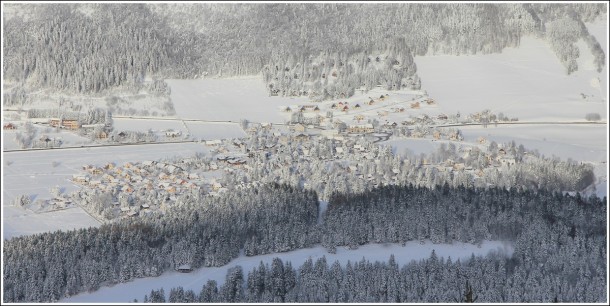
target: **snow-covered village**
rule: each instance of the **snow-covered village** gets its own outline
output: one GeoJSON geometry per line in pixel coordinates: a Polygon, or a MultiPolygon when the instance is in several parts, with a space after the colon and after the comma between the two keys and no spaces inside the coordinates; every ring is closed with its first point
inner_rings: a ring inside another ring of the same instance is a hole
{"type": "Polygon", "coordinates": [[[457,303],[608,303],[607,235],[608,111],[607,72],[608,5],[604,2],[574,3],[145,3],[31,3],[2,2],[3,33],[2,172],[2,303],[457,303]]]}

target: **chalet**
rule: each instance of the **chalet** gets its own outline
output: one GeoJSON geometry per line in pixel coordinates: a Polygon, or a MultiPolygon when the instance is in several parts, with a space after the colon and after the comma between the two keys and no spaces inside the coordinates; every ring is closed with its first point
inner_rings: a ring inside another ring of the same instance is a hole
{"type": "Polygon", "coordinates": [[[347,105],[343,107],[342,110],[342,111],[346,112],[350,109],[349,108],[347,105]]]}
{"type": "Polygon", "coordinates": [[[465,168],[465,167],[464,163],[456,163],[453,165],[453,169],[457,171],[462,170],[466,169],[465,168]]]}
{"type": "Polygon", "coordinates": [[[292,109],[288,106],[283,110],[286,112],[292,112],[292,109]]]}
{"type": "Polygon", "coordinates": [[[183,273],[190,273],[192,270],[192,268],[190,264],[183,264],[176,268],[176,271],[183,273]]]}
{"type": "Polygon", "coordinates": [[[104,139],[108,138],[108,134],[104,131],[101,131],[94,136],[98,139],[104,139]]]}
{"type": "Polygon", "coordinates": [[[293,126],[293,130],[296,132],[301,132],[301,133],[305,131],[306,127],[303,125],[299,123],[293,126]]]}
{"type": "Polygon", "coordinates": [[[149,204],[143,204],[139,207],[142,209],[149,209],[150,208],[149,204]]]}
{"type": "Polygon", "coordinates": [[[479,144],[484,144],[488,141],[483,137],[482,136],[477,139],[477,140],[479,144]]]}
{"type": "Polygon", "coordinates": [[[321,109],[317,106],[315,106],[313,110],[315,112],[319,112],[320,110],[321,109]]]}
{"type": "Polygon", "coordinates": [[[448,116],[444,114],[439,114],[437,117],[438,120],[447,120],[448,118],[448,116]]]}
{"type": "Polygon", "coordinates": [[[73,119],[66,119],[64,120],[63,120],[62,124],[64,128],[72,130],[75,130],[81,127],[78,121],[73,119]]]}
{"type": "Polygon", "coordinates": [[[175,131],[171,129],[170,129],[166,131],[165,130],[166,137],[173,137],[171,138],[179,137],[181,135],[181,131],[175,131]]]}
{"type": "Polygon", "coordinates": [[[420,103],[418,102],[413,102],[415,103],[411,103],[410,105],[412,109],[419,109],[420,107],[420,103]]]}
{"type": "Polygon", "coordinates": [[[297,134],[294,138],[295,140],[300,141],[305,141],[309,140],[309,135],[302,133],[297,134]]]}
{"type": "Polygon", "coordinates": [[[433,138],[439,140],[441,139],[441,135],[440,131],[434,131],[433,136],[433,138]]]}
{"type": "Polygon", "coordinates": [[[8,123],[4,125],[3,126],[3,130],[14,130],[18,127],[12,123],[8,123]]]}
{"type": "Polygon", "coordinates": [[[165,189],[168,193],[176,193],[177,191],[176,186],[170,186],[165,189]]]}
{"type": "Polygon", "coordinates": [[[384,111],[379,111],[377,112],[378,116],[383,117],[388,115],[390,113],[386,110],[382,110],[384,111]]]}
{"type": "Polygon", "coordinates": [[[127,136],[127,133],[123,131],[119,133],[118,132],[118,136],[121,138],[123,138],[127,136]]]}
{"type": "Polygon", "coordinates": [[[336,109],[337,107],[337,106],[334,102],[331,106],[331,109],[336,109]]]}
{"type": "Polygon", "coordinates": [[[73,130],[80,128],[80,126],[79,122],[75,119],[63,119],[53,118],[49,120],[49,125],[55,127],[59,127],[68,129],[73,130]]]}
{"type": "Polygon", "coordinates": [[[218,140],[206,140],[205,143],[207,146],[217,146],[222,144],[222,141],[217,139],[218,140]]]}
{"type": "Polygon", "coordinates": [[[348,132],[351,133],[370,133],[374,131],[373,125],[371,124],[364,124],[362,125],[350,125],[348,128],[348,132]]]}
{"type": "Polygon", "coordinates": [[[73,181],[77,183],[85,183],[89,181],[89,177],[88,176],[80,175],[73,175],[73,181]]]}
{"type": "Polygon", "coordinates": [[[136,211],[132,211],[134,210],[130,211],[127,214],[127,216],[133,218],[137,216],[138,216],[138,212],[136,211]]]}
{"type": "Polygon", "coordinates": [[[428,105],[434,105],[435,103],[436,102],[432,99],[427,99],[426,102],[428,105]]]}
{"type": "Polygon", "coordinates": [[[114,168],[115,166],[115,164],[111,162],[109,163],[106,164],[106,166],[105,164],[103,168],[107,170],[110,170],[114,168]]]}
{"type": "Polygon", "coordinates": [[[502,148],[503,149],[499,149],[498,152],[499,155],[506,155],[506,150],[502,148]]]}
{"type": "Polygon", "coordinates": [[[358,108],[362,107],[358,104],[357,104],[353,107],[358,108]]]}

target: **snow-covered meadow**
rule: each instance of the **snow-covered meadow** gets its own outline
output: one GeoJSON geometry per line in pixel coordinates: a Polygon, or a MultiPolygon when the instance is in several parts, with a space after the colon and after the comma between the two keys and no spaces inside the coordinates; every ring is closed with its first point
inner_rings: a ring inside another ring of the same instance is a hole
{"type": "Polygon", "coordinates": [[[283,123],[289,118],[287,114],[281,112],[281,106],[294,104],[307,103],[309,99],[305,97],[296,98],[269,96],[261,77],[251,77],[249,78],[214,79],[177,80],[166,80],[171,88],[171,98],[178,117],[184,119],[196,119],[214,121],[226,121],[239,122],[242,118],[257,122],[283,123]]]}
{"type": "Polygon", "coordinates": [[[325,255],[328,264],[338,261],[344,266],[348,261],[355,262],[364,259],[371,261],[387,261],[392,253],[399,265],[407,264],[412,261],[417,261],[428,258],[433,250],[439,258],[450,258],[454,261],[458,259],[464,260],[468,259],[473,255],[486,255],[493,251],[500,254],[512,255],[513,249],[512,245],[497,241],[484,241],[480,246],[464,243],[442,244],[434,244],[427,240],[424,244],[413,241],[403,246],[399,244],[374,244],[364,245],[355,250],[349,250],[342,248],[338,248],[335,254],[327,253],[325,249],[319,246],[287,252],[248,257],[241,256],[222,267],[204,267],[187,274],[173,271],[167,272],[158,277],[137,279],[129,282],[115,285],[111,287],[104,287],[92,293],[83,293],[59,301],[63,303],[88,303],[92,302],[113,303],[120,303],[131,302],[135,299],[142,301],[144,295],[148,295],[152,289],[164,288],[167,294],[171,288],[181,286],[186,290],[190,289],[198,293],[207,280],[214,280],[220,285],[224,283],[227,270],[238,265],[242,267],[245,275],[262,262],[270,264],[274,257],[281,258],[283,262],[290,261],[293,267],[297,268],[310,258],[315,261],[325,255]]]}
{"type": "Polygon", "coordinates": [[[584,63],[592,60],[591,52],[586,49],[580,52],[583,63],[575,73],[568,75],[549,45],[542,40],[531,37],[524,37],[518,48],[506,48],[501,54],[473,55],[449,55],[419,56],[415,59],[422,82],[422,89],[426,90],[430,96],[435,98],[448,114],[466,114],[480,111],[486,108],[497,114],[501,112],[510,117],[516,117],[520,120],[545,121],[583,121],[587,113],[599,113],[603,119],[607,119],[606,83],[607,68],[600,73],[594,70],[592,66],[584,63]],[[589,97],[583,100],[581,93],[589,97]]]}

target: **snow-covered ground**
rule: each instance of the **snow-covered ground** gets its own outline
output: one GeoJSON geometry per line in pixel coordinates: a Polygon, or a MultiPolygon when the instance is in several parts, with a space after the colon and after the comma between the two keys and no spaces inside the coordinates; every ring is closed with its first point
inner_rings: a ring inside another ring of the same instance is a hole
{"type": "Polygon", "coordinates": [[[526,149],[533,150],[535,149],[546,156],[556,156],[563,159],[570,159],[581,161],[594,161],[599,162],[607,160],[607,153],[606,149],[607,139],[607,126],[603,125],[567,125],[563,126],[559,125],[514,125],[516,126],[502,125],[495,127],[491,124],[487,128],[477,127],[461,127],[460,129],[464,137],[464,141],[471,142],[476,142],[477,138],[482,136],[491,141],[495,141],[498,143],[506,143],[514,140],[518,144],[523,144],[526,149]]]}
{"type": "MultiPolygon", "coordinates": [[[[495,113],[503,112],[507,116],[520,118],[518,120],[563,121],[584,120],[586,113],[599,113],[603,119],[607,119],[607,102],[605,97],[607,89],[607,67],[600,74],[590,65],[583,65],[575,74],[567,75],[563,66],[546,42],[532,37],[523,37],[519,48],[507,48],[500,54],[454,56],[448,55],[415,57],[419,75],[422,81],[422,87],[431,97],[435,98],[444,111],[450,114],[466,114],[488,109],[495,113]],[[590,97],[586,99],[581,98],[581,92],[590,97]]],[[[592,60],[589,50],[581,50],[581,61],[586,62],[592,60]]]]}
{"type": "Polygon", "coordinates": [[[207,280],[216,280],[219,285],[224,283],[227,270],[238,265],[243,268],[245,275],[262,262],[270,264],[273,258],[278,257],[285,262],[289,260],[296,269],[309,258],[315,261],[325,255],[328,265],[338,260],[344,266],[348,261],[355,262],[364,258],[372,262],[377,261],[387,261],[392,253],[398,265],[429,258],[433,249],[438,257],[450,258],[454,261],[458,259],[467,259],[474,255],[485,255],[493,251],[506,254],[510,256],[513,251],[513,246],[497,241],[484,241],[479,248],[475,245],[462,243],[446,244],[433,244],[428,241],[424,245],[417,242],[409,242],[404,247],[398,244],[372,244],[361,246],[356,250],[347,250],[343,248],[338,248],[336,254],[328,254],[323,247],[316,247],[288,252],[249,257],[241,256],[223,267],[201,268],[188,274],[171,271],[165,273],[159,277],[137,279],[128,283],[118,284],[112,287],[104,287],[92,293],[84,293],[59,301],[63,303],[121,303],[130,302],[136,299],[141,302],[145,294],[149,295],[151,290],[163,288],[167,295],[171,288],[181,286],[186,290],[190,289],[198,293],[207,280]]]}
{"type": "Polygon", "coordinates": [[[184,119],[197,119],[215,121],[229,121],[238,122],[242,119],[258,122],[282,123],[289,118],[288,114],[281,112],[281,106],[296,104],[308,103],[309,99],[305,97],[294,98],[274,96],[270,97],[267,92],[263,81],[259,76],[250,78],[214,79],[180,80],[166,80],[171,88],[171,98],[178,117],[184,119]]]}
{"type": "Polygon", "coordinates": [[[216,139],[239,138],[246,137],[247,135],[240,126],[236,123],[215,123],[193,122],[185,121],[189,133],[193,139],[210,140],[216,139]]]}
{"type": "Polygon", "coordinates": [[[113,123],[114,129],[119,132],[122,131],[131,131],[146,132],[150,129],[156,132],[172,129],[176,131],[180,130],[184,132],[185,127],[182,121],[176,120],[166,120],[144,119],[115,118],[114,118],[113,123]]]}
{"type": "Polygon", "coordinates": [[[33,200],[51,198],[50,188],[57,186],[64,188],[66,192],[76,191],[78,187],[69,181],[73,174],[79,173],[82,165],[87,164],[102,165],[109,162],[122,163],[129,161],[155,160],[175,156],[191,156],[198,152],[204,153],[208,151],[202,144],[193,143],[174,144],[136,145],[113,147],[104,147],[18,152],[3,152],[3,172],[2,189],[3,221],[4,239],[21,235],[60,229],[64,230],[91,225],[96,225],[97,221],[89,217],[80,208],[54,213],[37,214],[12,205],[13,199],[22,194],[30,195],[33,200]]]}

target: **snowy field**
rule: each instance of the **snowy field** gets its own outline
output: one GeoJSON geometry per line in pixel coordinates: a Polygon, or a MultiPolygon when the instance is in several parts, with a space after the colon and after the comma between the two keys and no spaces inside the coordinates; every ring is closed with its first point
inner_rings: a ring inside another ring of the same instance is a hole
{"type": "Polygon", "coordinates": [[[24,194],[31,195],[32,200],[52,198],[49,189],[55,186],[65,188],[65,192],[71,192],[79,188],[68,181],[73,175],[79,172],[83,164],[92,164],[100,166],[108,162],[123,163],[129,161],[155,160],[175,156],[191,156],[198,152],[207,153],[205,146],[195,143],[175,144],[137,145],[115,147],[104,147],[18,152],[3,153],[3,205],[3,220],[4,238],[59,229],[65,230],[89,225],[95,225],[96,221],[87,216],[80,208],[54,213],[36,214],[11,205],[14,198],[19,195],[24,194]],[[79,209],[83,214],[76,213],[79,209]]]}
{"type": "Polygon", "coordinates": [[[487,108],[496,113],[502,112],[509,117],[516,117],[520,120],[553,121],[582,121],[587,113],[599,113],[603,119],[607,119],[607,101],[602,102],[606,95],[607,87],[607,67],[600,73],[596,72],[591,64],[584,64],[592,60],[591,52],[587,49],[580,50],[581,56],[579,70],[571,75],[566,74],[564,68],[546,42],[530,37],[524,37],[519,48],[507,48],[499,54],[455,56],[447,55],[415,57],[419,75],[422,80],[422,86],[439,104],[448,114],[466,114],[480,111],[487,108]],[[585,100],[581,97],[581,92],[590,97],[585,100]]]}
{"type": "Polygon", "coordinates": [[[217,139],[240,138],[248,136],[239,125],[235,123],[211,123],[195,122],[191,122],[185,121],[189,133],[193,139],[210,140],[217,139]]]}
{"type": "Polygon", "coordinates": [[[259,77],[250,78],[214,79],[184,80],[166,80],[171,88],[171,98],[178,117],[184,119],[197,119],[215,121],[230,121],[238,123],[240,119],[246,119],[256,122],[284,123],[290,116],[286,113],[281,112],[281,106],[296,104],[308,103],[308,97],[291,98],[287,97],[269,96],[266,90],[263,80],[259,77]]]}
{"type": "Polygon", "coordinates": [[[117,132],[124,131],[131,131],[146,132],[151,129],[155,132],[164,131],[169,129],[185,131],[185,127],[182,121],[176,120],[166,120],[144,119],[115,118],[114,118],[113,123],[114,128],[117,132]]]}
{"type": "Polygon", "coordinates": [[[201,268],[190,273],[167,272],[159,277],[137,279],[128,283],[118,284],[112,287],[103,287],[97,291],[90,293],[84,293],[58,301],[62,303],[121,303],[130,302],[136,299],[141,302],[144,296],[150,294],[150,290],[163,288],[167,295],[171,288],[181,286],[186,290],[190,289],[198,293],[203,285],[210,279],[218,281],[219,287],[225,280],[227,270],[238,265],[243,268],[245,276],[262,261],[270,265],[273,258],[278,257],[285,261],[290,261],[295,270],[309,258],[315,261],[325,255],[328,265],[338,260],[344,266],[348,261],[355,262],[364,258],[372,262],[377,261],[387,261],[392,253],[394,254],[396,262],[400,265],[406,264],[414,260],[428,259],[433,249],[439,258],[443,256],[446,260],[449,256],[454,261],[458,259],[468,259],[472,254],[479,255],[485,255],[493,251],[511,256],[513,250],[512,246],[496,241],[484,241],[480,248],[475,245],[462,243],[446,244],[433,244],[428,241],[423,245],[416,242],[409,242],[404,247],[398,244],[372,244],[361,246],[356,250],[347,250],[343,248],[338,248],[336,254],[328,254],[323,247],[316,247],[288,252],[249,257],[241,256],[223,267],[201,268]]]}
{"type": "Polygon", "coordinates": [[[592,161],[599,162],[607,160],[607,126],[603,125],[571,125],[567,126],[549,125],[521,125],[511,126],[503,125],[496,127],[490,124],[487,128],[477,127],[461,127],[460,129],[464,137],[464,141],[471,142],[476,142],[477,138],[482,136],[491,141],[495,141],[498,143],[505,143],[513,140],[518,144],[523,144],[526,149],[532,150],[536,149],[542,154],[549,157],[556,156],[564,160],[569,158],[580,161],[592,161]]]}

